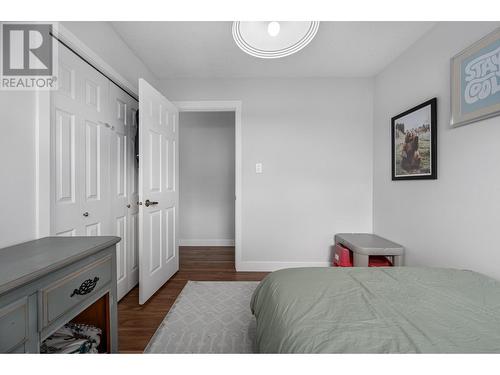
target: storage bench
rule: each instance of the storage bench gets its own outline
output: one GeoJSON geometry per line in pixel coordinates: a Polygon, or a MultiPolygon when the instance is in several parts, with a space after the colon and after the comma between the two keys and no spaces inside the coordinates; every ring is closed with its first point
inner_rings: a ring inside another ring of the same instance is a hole
{"type": "Polygon", "coordinates": [[[339,244],[351,250],[353,254],[353,265],[356,267],[368,267],[370,256],[387,256],[392,262],[393,266],[403,266],[404,248],[405,247],[374,234],[364,233],[339,233],[334,236],[335,245],[339,244]]]}

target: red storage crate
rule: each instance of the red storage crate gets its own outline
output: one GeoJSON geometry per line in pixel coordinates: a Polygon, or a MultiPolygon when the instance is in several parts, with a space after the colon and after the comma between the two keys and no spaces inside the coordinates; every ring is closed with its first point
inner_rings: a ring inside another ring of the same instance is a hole
{"type": "Polygon", "coordinates": [[[334,253],[333,266],[342,267],[352,267],[353,265],[353,256],[351,251],[347,248],[339,244],[336,244],[334,253]]]}
{"type": "Polygon", "coordinates": [[[393,265],[392,263],[387,257],[383,256],[370,256],[369,259],[369,267],[392,267],[393,265]]]}

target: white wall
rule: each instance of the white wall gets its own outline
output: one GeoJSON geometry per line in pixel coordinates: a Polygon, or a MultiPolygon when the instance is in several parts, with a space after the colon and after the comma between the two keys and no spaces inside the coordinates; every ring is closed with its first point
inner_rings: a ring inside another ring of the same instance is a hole
{"type": "Polygon", "coordinates": [[[242,269],[267,270],[296,265],[326,265],[330,257],[330,248],[335,232],[352,231],[372,231],[372,127],[373,81],[369,79],[313,79],[195,79],[165,80],[162,85],[164,94],[171,100],[242,100],[242,269]],[[255,174],[256,162],[263,162],[263,174],[255,174]]]}
{"type": "Polygon", "coordinates": [[[406,259],[408,265],[418,265],[465,268],[485,273],[500,279],[500,259],[498,231],[500,227],[500,116],[458,128],[450,128],[450,58],[497,27],[500,23],[464,23],[440,23],[386,69],[376,77],[375,91],[374,134],[374,232],[401,243],[407,248],[406,259]],[[438,97],[438,179],[433,181],[391,181],[390,121],[391,117],[434,96],[438,97]]]}
{"type": "MultiPolygon", "coordinates": [[[[0,91],[0,161],[0,196],[3,204],[0,210],[0,248],[6,246],[36,238],[36,155],[36,97],[34,92],[24,92],[0,91]]],[[[62,23],[67,28],[98,54],[128,80],[137,84],[137,77],[144,77],[157,85],[156,78],[151,75],[145,66],[128,48],[107,23],[62,23]]]]}
{"type": "Polygon", "coordinates": [[[180,225],[180,244],[197,246],[210,245],[230,246],[234,244],[235,224],[235,112],[181,112],[179,122],[179,145],[180,203],[179,207],[180,225]]]}
{"type": "Polygon", "coordinates": [[[35,92],[13,91],[0,91],[0,182],[0,195],[2,202],[0,213],[0,248],[13,244],[33,239],[36,232],[35,210],[36,206],[35,183],[35,92]]]}
{"type": "Polygon", "coordinates": [[[122,39],[115,31],[110,23],[106,22],[61,22],[62,25],[96,53],[101,58],[131,83],[138,86],[138,78],[144,78],[154,86],[158,85],[157,79],[139,58],[133,53],[122,39]]]}

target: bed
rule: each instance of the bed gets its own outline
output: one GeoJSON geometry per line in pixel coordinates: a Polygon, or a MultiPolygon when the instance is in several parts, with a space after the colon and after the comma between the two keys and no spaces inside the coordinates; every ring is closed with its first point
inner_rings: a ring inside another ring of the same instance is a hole
{"type": "Polygon", "coordinates": [[[302,268],[281,270],[269,274],[257,287],[252,297],[251,308],[257,322],[256,349],[262,353],[500,353],[500,282],[476,272],[450,269],[405,267],[369,268],[302,268]]]}

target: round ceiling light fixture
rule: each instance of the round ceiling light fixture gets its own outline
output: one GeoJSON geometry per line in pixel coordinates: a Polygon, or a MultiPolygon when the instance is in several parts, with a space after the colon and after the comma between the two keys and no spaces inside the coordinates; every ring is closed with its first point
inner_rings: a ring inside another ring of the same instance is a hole
{"type": "Polygon", "coordinates": [[[267,27],[268,33],[269,35],[274,37],[278,35],[280,30],[280,26],[279,22],[273,21],[268,24],[268,29],[267,27]]]}
{"type": "Polygon", "coordinates": [[[255,57],[268,59],[284,57],[297,52],[309,44],[318,31],[319,25],[319,21],[296,21],[278,22],[274,21],[270,22],[246,22],[234,21],[232,29],[233,37],[238,47],[246,53],[255,57]]]}

